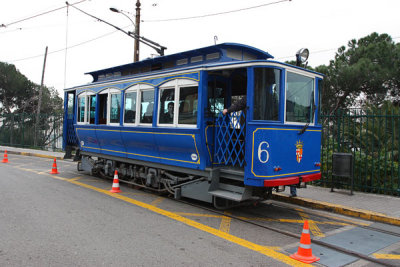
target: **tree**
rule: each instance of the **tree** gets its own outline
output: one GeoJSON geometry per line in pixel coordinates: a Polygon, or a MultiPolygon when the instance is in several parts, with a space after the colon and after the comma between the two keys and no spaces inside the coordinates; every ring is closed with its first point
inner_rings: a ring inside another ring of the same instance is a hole
{"type": "Polygon", "coordinates": [[[0,62],[0,104],[1,102],[0,111],[2,113],[10,113],[17,109],[25,103],[27,99],[33,98],[34,89],[35,85],[31,82],[14,67],[16,66],[5,63],[0,62]]]}
{"type": "MultiPolygon", "coordinates": [[[[0,113],[6,114],[15,113],[34,113],[37,111],[39,90],[40,86],[30,81],[16,69],[14,65],[0,62],[0,113]]],[[[63,107],[63,100],[59,96],[57,92],[54,88],[43,87],[42,102],[47,104],[41,106],[41,110],[40,113],[50,114],[56,112],[61,112],[63,107]]]]}
{"type": "Polygon", "coordinates": [[[357,100],[363,99],[362,103],[373,103],[378,105],[388,99],[398,103],[400,102],[399,89],[400,91],[400,45],[394,43],[390,35],[384,34],[373,33],[358,40],[354,39],[348,42],[347,48],[343,46],[339,48],[334,58],[328,66],[323,65],[316,68],[316,71],[320,72],[326,75],[325,80],[325,86],[322,92],[322,106],[325,112],[333,113],[339,109],[345,109],[356,106],[357,100]]]}
{"type": "Polygon", "coordinates": [[[43,87],[42,96],[42,103],[40,111],[41,115],[36,120],[36,114],[38,106],[38,99],[40,86],[30,81],[16,69],[14,65],[0,62],[0,144],[30,146],[41,147],[43,148],[55,143],[60,137],[62,133],[62,120],[63,100],[59,96],[57,91],[53,88],[43,87]]]}

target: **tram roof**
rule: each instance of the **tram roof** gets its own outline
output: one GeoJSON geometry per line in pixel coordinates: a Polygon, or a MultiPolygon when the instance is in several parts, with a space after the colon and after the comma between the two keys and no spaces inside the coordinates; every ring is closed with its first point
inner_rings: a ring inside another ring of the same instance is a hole
{"type": "Polygon", "coordinates": [[[93,83],[102,80],[114,79],[118,77],[131,75],[148,73],[153,71],[166,70],[170,70],[195,66],[198,65],[206,65],[226,62],[254,60],[264,60],[274,58],[269,53],[253,47],[236,43],[224,43],[215,45],[196,49],[153,58],[149,58],[136,62],[86,73],[91,75],[93,78],[93,83]]]}

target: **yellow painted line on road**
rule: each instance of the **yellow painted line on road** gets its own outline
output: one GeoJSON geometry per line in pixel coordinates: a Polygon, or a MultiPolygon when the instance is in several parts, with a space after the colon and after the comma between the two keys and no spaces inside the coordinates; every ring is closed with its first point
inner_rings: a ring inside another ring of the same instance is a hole
{"type": "MultiPolygon", "coordinates": [[[[275,222],[280,222],[289,223],[304,224],[304,220],[302,219],[276,219],[268,218],[252,217],[248,217],[238,216],[237,218],[248,221],[254,221],[275,222]]],[[[209,214],[189,213],[181,212],[177,212],[177,214],[184,216],[199,217],[220,218],[224,218],[224,216],[222,215],[209,214]]],[[[317,224],[323,224],[332,225],[345,226],[352,225],[349,223],[337,222],[327,221],[313,221],[317,224]]]]}
{"type": "MultiPolygon", "coordinates": [[[[219,230],[226,233],[229,233],[230,229],[231,222],[231,218],[226,216],[222,216],[222,217],[219,230]]],[[[231,215],[231,213],[227,211],[225,211],[224,214],[227,215],[231,215]]]]}
{"type": "Polygon", "coordinates": [[[152,205],[144,203],[128,197],[124,196],[120,194],[111,193],[108,191],[89,185],[76,181],[65,180],[76,185],[90,189],[124,201],[143,208],[153,212],[164,216],[180,222],[194,228],[208,233],[241,246],[257,252],[281,262],[285,263],[292,266],[310,266],[307,264],[305,264],[295,260],[286,255],[264,246],[259,245],[216,229],[192,220],[181,216],[181,215],[161,209],[152,205]]]}
{"type": "Polygon", "coordinates": [[[180,212],[176,212],[176,214],[184,216],[201,217],[217,218],[221,218],[221,219],[225,216],[221,215],[207,214],[190,213],[180,212]]]}
{"type": "Polygon", "coordinates": [[[312,234],[317,237],[325,237],[325,236],[319,228],[315,221],[311,220],[309,216],[307,214],[306,215],[302,209],[296,209],[303,220],[308,220],[309,224],[309,228],[312,234]]]}
{"type": "Polygon", "coordinates": [[[162,202],[163,200],[164,202],[164,198],[163,197],[159,197],[157,198],[149,204],[155,206],[156,206],[162,202]]]}
{"type": "Polygon", "coordinates": [[[386,254],[374,253],[373,256],[378,259],[385,259],[400,260],[400,255],[396,254],[386,254]]]}
{"type": "Polygon", "coordinates": [[[151,196],[151,194],[147,193],[143,193],[139,192],[141,193],[131,192],[121,192],[120,194],[126,195],[130,195],[143,196],[151,196]]]}

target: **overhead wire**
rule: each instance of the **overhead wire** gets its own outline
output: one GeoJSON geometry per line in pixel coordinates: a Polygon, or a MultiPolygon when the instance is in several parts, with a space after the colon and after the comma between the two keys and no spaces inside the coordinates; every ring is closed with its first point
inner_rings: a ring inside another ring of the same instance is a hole
{"type": "MultiPolygon", "coordinates": [[[[89,43],[105,37],[115,33],[119,31],[117,30],[115,30],[113,31],[97,37],[84,41],[68,47],[48,52],[48,55],[57,53],[65,51],[65,49],[69,49],[73,48],[89,43]]],[[[28,60],[40,57],[43,57],[43,54],[38,54],[40,55],[31,56],[23,58],[11,60],[7,60],[7,62],[16,62],[21,61],[28,60]]]]}
{"type": "MultiPolygon", "coordinates": [[[[183,20],[200,18],[221,15],[253,9],[276,4],[289,1],[289,2],[292,0],[282,0],[260,5],[249,7],[228,11],[202,15],[189,17],[175,18],[171,19],[151,20],[142,20],[142,22],[159,22],[179,20],[183,20]]],[[[60,52],[86,44],[108,36],[118,31],[119,30],[115,30],[106,34],[81,42],[71,46],[67,46],[64,48],[49,52],[48,54],[52,54],[60,52]]],[[[30,19],[53,12],[57,11],[64,8],[68,8],[66,6],[58,8],[45,12],[44,12],[34,16],[16,21],[5,25],[1,23],[0,27],[6,27],[10,25],[14,24],[30,19]]],[[[44,56],[43,54],[37,55],[18,59],[12,60],[8,60],[8,62],[15,62],[27,60],[36,58],[44,56]]],[[[337,48],[328,49],[320,50],[313,52],[313,54],[321,53],[326,52],[337,50],[337,48]]],[[[88,0],[83,0],[69,5],[73,6],[87,1],[88,0]]],[[[292,58],[293,55],[289,56],[281,57],[275,59],[283,59],[292,58]]],[[[392,38],[394,40],[400,38],[400,35],[392,38]]],[[[22,30],[22,28],[18,28],[12,31],[22,30]]],[[[121,27],[126,28],[131,26],[121,27]]]]}
{"type": "Polygon", "coordinates": [[[272,2],[255,6],[248,7],[234,10],[219,12],[208,14],[194,16],[188,17],[175,18],[167,19],[144,20],[141,21],[143,22],[163,22],[174,21],[185,20],[202,18],[214,16],[223,15],[231,13],[239,12],[262,7],[278,4],[284,2],[289,2],[293,0],[280,0],[278,1],[272,2]]]}
{"type": "MultiPolygon", "coordinates": [[[[35,18],[52,13],[56,11],[58,11],[67,7],[68,6],[64,6],[57,8],[47,11],[31,16],[26,18],[20,19],[16,21],[5,24],[1,24],[0,27],[4,27],[5,28],[18,23],[29,20],[35,18]]],[[[69,5],[76,5],[84,2],[88,0],[82,0],[69,5]]]]}

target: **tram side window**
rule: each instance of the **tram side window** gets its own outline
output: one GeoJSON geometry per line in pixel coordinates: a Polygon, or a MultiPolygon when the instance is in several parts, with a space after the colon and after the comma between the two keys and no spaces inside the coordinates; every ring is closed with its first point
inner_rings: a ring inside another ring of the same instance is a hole
{"type": "Polygon", "coordinates": [[[137,92],[127,92],[125,95],[125,103],[124,108],[125,106],[124,117],[124,123],[135,123],[136,117],[136,102],[137,92]]]}
{"type": "Polygon", "coordinates": [[[67,106],[68,110],[68,118],[71,119],[72,119],[72,117],[74,110],[73,111],[74,107],[74,103],[75,95],[72,93],[68,93],[68,102],[67,106]]]}
{"type": "Polygon", "coordinates": [[[175,88],[169,88],[167,89],[160,89],[160,98],[159,119],[159,123],[162,124],[173,124],[174,122],[174,109],[175,103],[174,105],[175,95],[175,88]]]}
{"type": "Polygon", "coordinates": [[[288,72],[287,74],[286,97],[286,121],[290,122],[309,123],[313,123],[314,107],[314,79],[309,77],[304,76],[299,74],[288,72]]]}
{"type": "Polygon", "coordinates": [[[140,102],[140,123],[151,124],[153,121],[154,98],[154,90],[144,90],[146,91],[141,91],[140,102]]]}
{"type": "Polygon", "coordinates": [[[89,98],[88,99],[89,105],[87,119],[88,117],[89,124],[94,124],[95,122],[96,104],[96,95],[91,95],[87,97],[89,98]]]}
{"type": "Polygon", "coordinates": [[[86,97],[84,96],[79,96],[78,99],[78,111],[77,122],[85,123],[85,111],[86,97]]]}
{"type": "Polygon", "coordinates": [[[254,107],[253,116],[254,120],[272,120],[276,121],[279,120],[280,80],[281,71],[277,69],[269,68],[255,68],[254,73],[254,107]]]}
{"type": "Polygon", "coordinates": [[[181,86],[179,96],[180,94],[179,101],[179,109],[178,124],[188,124],[190,125],[197,124],[198,99],[198,87],[196,86],[191,86],[189,87],[182,87],[181,86]]]}
{"type": "Polygon", "coordinates": [[[110,113],[110,123],[120,123],[120,118],[121,100],[121,94],[119,93],[117,94],[111,94],[110,113]]]}
{"type": "Polygon", "coordinates": [[[99,94],[99,115],[98,113],[99,119],[99,124],[106,124],[107,122],[107,108],[108,98],[108,94],[99,94]]]}
{"type": "Polygon", "coordinates": [[[210,115],[218,116],[218,114],[222,112],[224,108],[225,104],[225,93],[226,83],[220,82],[221,81],[216,81],[215,78],[208,82],[208,109],[211,113],[210,115]]]}

